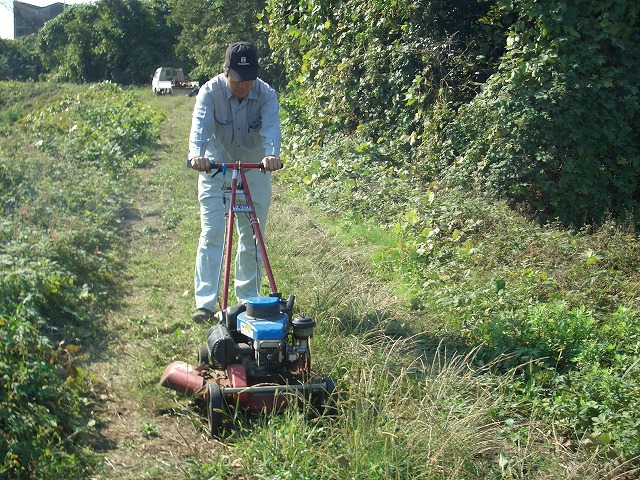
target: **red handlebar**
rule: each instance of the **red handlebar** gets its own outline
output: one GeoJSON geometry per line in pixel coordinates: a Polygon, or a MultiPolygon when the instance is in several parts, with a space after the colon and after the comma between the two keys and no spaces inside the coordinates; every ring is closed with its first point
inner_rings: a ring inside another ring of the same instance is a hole
{"type": "MultiPolygon", "coordinates": [[[[265,169],[262,163],[248,162],[223,162],[217,163],[211,162],[211,170],[225,171],[226,169],[235,170],[240,170],[241,167],[243,170],[250,169],[259,169],[265,172],[265,169]]],[[[284,168],[284,165],[280,160],[280,168],[284,168]]]]}
{"type": "Polygon", "coordinates": [[[233,169],[238,169],[240,166],[245,169],[258,169],[262,168],[262,163],[252,163],[248,162],[244,163],[237,162],[231,163],[232,162],[223,163],[213,163],[212,161],[211,166],[212,169],[220,169],[224,168],[233,169]]]}

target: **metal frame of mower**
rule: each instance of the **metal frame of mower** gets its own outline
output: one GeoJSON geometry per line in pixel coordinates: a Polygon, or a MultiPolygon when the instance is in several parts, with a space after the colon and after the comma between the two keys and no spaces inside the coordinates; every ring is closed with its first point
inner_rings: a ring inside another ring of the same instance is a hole
{"type": "Polygon", "coordinates": [[[199,348],[197,367],[177,360],[167,366],[160,382],[163,386],[188,395],[203,395],[206,404],[209,432],[214,437],[219,435],[223,424],[226,408],[237,408],[250,414],[277,411],[304,398],[319,414],[335,410],[335,383],[331,378],[316,376],[311,369],[310,339],[315,322],[308,317],[293,318],[292,314],[295,298],[292,294],[285,302],[278,291],[245,175],[245,169],[262,168],[260,163],[212,163],[212,169],[224,175],[227,170],[232,170],[224,255],[221,309],[215,316],[220,322],[210,328],[206,345],[199,348]],[[251,299],[245,304],[229,307],[228,298],[235,217],[238,212],[249,215],[257,246],[261,254],[270,288],[270,296],[251,299]],[[238,203],[238,196],[244,196],[244,203],[238,203]]]}

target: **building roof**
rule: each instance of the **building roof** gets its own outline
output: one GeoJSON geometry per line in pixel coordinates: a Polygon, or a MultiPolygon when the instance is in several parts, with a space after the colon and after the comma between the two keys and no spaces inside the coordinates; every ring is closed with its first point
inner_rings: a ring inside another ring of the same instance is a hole
{"type": "Polygon", "coordinates": [[[46,6],[42,7],[14,0],[13,2],[14,24],[14,39],[19,37],[36,33],[43,27],[46,22],[52,19],[64,11],[66,4],[61,2],[56,2],[46,6]]]}

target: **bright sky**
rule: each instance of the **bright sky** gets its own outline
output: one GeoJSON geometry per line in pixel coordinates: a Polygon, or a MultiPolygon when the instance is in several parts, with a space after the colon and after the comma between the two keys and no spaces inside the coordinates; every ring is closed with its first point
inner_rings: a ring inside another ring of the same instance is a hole
{"type": "MultiPolygon", "coordinates": [[[[13,0],[0,0],[0,38],[7,39],[14,39],[13,18],[13,0]]],[[[59,3],[55,0],[23,0],[23,3],[27,3],[33,5],[42,7],[50,5],[54,3],[59,3]]],[[[60,0],[60,2],[69,5],[81,3],[90,3],[96,0],[60,0]]]]}

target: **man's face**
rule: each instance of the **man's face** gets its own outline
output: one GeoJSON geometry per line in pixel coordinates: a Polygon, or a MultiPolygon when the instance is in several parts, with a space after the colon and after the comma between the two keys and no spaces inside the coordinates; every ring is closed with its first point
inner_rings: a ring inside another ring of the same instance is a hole
{"type": "Polygon", "coordinates": [[[254,80],[241,81],[237,82],[232,79],[231,75],[227,74],[227,83],[232,93],[238,100],[242,100],[248,95],[252,88],[254,80]]]}

